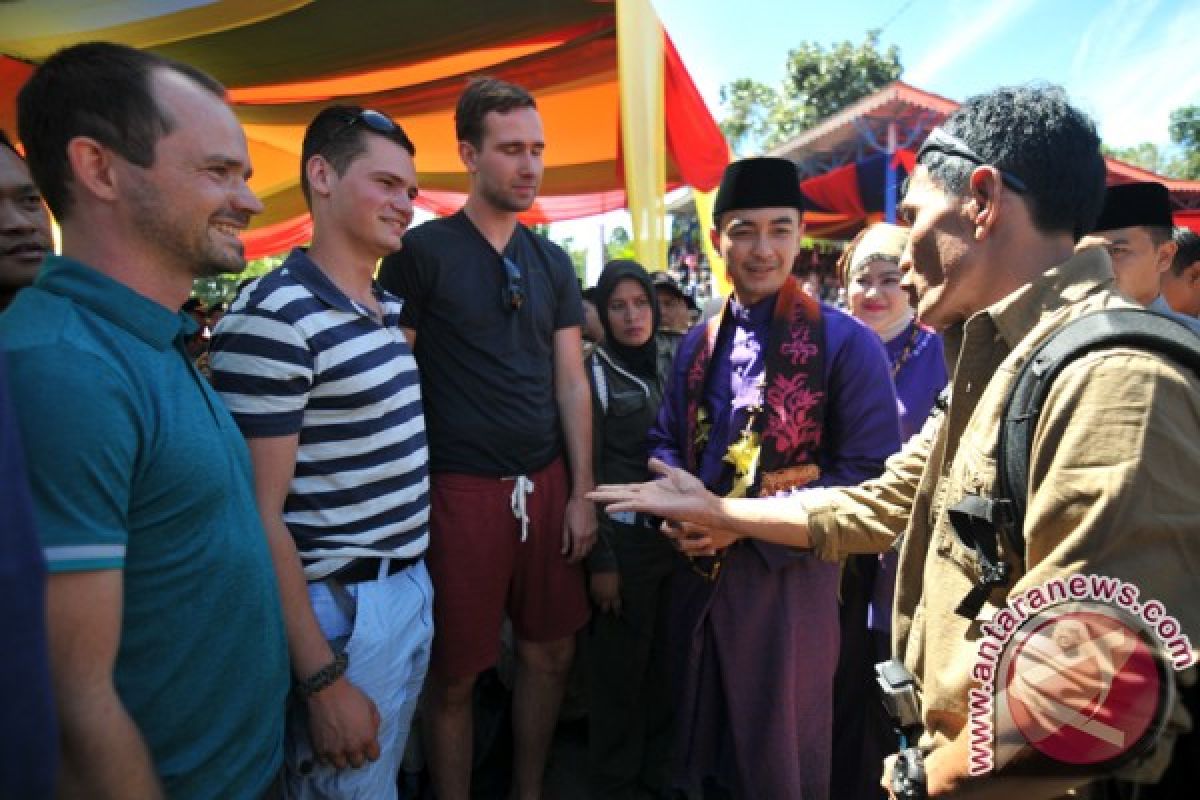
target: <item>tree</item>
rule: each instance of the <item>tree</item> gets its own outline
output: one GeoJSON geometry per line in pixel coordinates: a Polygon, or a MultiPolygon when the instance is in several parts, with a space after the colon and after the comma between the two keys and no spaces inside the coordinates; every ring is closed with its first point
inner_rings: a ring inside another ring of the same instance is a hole
{"type": "Polygon", "coordinates": [[[556,243],[569,255],[576,275],[581,284],[585,281],[587,252],[586,249],[580,249],[575,247],[574,237],[565,237],[556,243]]]}
{"type": "Polygon", "coordinates": [[[245,269],[241,273],[233,274],[223,274],[218,276],[194,279],[192,294],[203,302],[207,308],[219,302],[227,305],[232,302],[242,281],[263,275],[281,265],[286,257],[287,253],[268,256],[248,262],[245,269]]]}
{"type": "Polygon", "coordinates": [[[1192,105],[1176,109],[1170,113],[1168,128],[1171,144],[1165,151],[1149,141],[1129,147],[1115,148],[1103,144],[1102,149],[1105,155],[1110,156],[1170,178],[1194,180],[1200,179],[1200,105],[1192,105]]]}
{"type": "Polygon", "coordinates": [[[881,52],[879,46],[880,30],[869,30],[861,44],[845,41],[827,48],[819,43],[808,41],[788,52],[786,77],[779,90],[750,79],[740,79],[721,87],[721,102],[730,110],[721,123],[722,129],[734,150],[740,153],[759,148],[767,149],[791,138],[898,78],[902,72],[899,51],[894,45],[881,52]]]}
{"type": "Polygon", "coordinates": [[[743,78],[720,87],[720,103],[731,110],[720,122],[720,126],[727,140],[735,150],[745,141],[765,141],[771,132],[771,111],[781,105],[780,98],[775,90],[757,81],[743,78]]]}
{"type": "Polygon", "coordinates": [[[1105,145],[1101,146],[1102,154],[1159,174],[1167,174],[1171,167],[1171,163],[1159,149],[1157,145],[1151,142],[1144,142],[1140,144],[1128,147],[1116,148],[1105,145]]]}
{"type": "Polygon", "coordinates": [[[1200,178],[1200,105],[1190,105],[1171,111],[1168,129],[1172,143],[1183,151],[1176,171],[1178,177],[1195,180],[1200,178]]]}

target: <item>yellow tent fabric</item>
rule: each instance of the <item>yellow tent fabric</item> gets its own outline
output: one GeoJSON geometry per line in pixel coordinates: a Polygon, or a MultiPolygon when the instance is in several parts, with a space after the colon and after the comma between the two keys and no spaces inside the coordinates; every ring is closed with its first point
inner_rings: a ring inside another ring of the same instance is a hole
{"type": "Polygon", "coordinates": [[[633,235],[632,240],[637,260],[650,270],[665,270],[667,259],[667,241],[664,194],[666,185],[663,92],[663,31],[647,0],[617,0],[617,29],[621,124],[626,191],[633,235]]]}
{"type": "Polygon", "coordinates": [[[725,296],[730,294],[732,286],[723,259],[713,245],[709,232],[713,225],[713,209],[717,189],[707,191],[693,190],[693,197],[700,226],[702,231],[701,238],[702,247],[709,264],[713,281],[715,293],[725,296]]]}

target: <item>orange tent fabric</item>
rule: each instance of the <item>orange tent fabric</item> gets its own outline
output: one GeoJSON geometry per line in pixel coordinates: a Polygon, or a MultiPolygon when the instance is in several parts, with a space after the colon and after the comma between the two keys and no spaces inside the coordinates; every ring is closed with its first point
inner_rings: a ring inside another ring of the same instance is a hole
{"type": "MultiPolygon", "coordinates": [[[[281,251],[307,240],[310,229],[299,185],[300,145],[305,125],[320,108],[334,102],[356,103],[388,113],[402,124],[415,143],[423,206],[442,213],[457,208],[467,184],[457,153],[453,127],[453,104],[469,76],[488,73],[526,86],[537,98],[547,135],[546,172],[540,201],[526,218],[533,223],[573,218],[624,207],[623,178],[620,160],[615,18],[613,4],[604,0],[441,0],[436,4],[399,3],[392,0],[217,0],[207,3],[162,3],[151,0],[109,0],[101,10],[85,0],[44,0],[36,4],[0,4],[0,126],[15,134],[14,96],[36,62],[65,44],[102,38],[147,48],[205,69],[223,82],[246,131],[255,172],[251,185],[267,206],[245,238],[249,258],[281,251]]],[[[664,44],[667,176],[669,186],[688,184],[704,190],[716,187],[729,155],[725,141],[668,37],[664,44]]]]}

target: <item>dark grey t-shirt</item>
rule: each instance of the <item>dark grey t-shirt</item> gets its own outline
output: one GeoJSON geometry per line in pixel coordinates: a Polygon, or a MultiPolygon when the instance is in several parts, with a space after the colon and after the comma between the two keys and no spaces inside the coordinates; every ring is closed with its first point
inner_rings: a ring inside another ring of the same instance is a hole
{"type": "Polygon", "coordinates": [[[563,451],[553,378],[553,340],[556,330],[582,324],[583,316],[579,286],[568,255],[558,247],[519,224],[503,253],[520,267],[526,299],[516,312],[503,300],[507,279],[502,258],[461,211],[454,215],[422,224],[405,235],[403,249],[384,259],[379,276],[380,283],[405,301],[400,324],[418,331],[415,356],[419,367],[431,457],[430,471],[499,476],[530,473],[546,466],[563,451]]]}

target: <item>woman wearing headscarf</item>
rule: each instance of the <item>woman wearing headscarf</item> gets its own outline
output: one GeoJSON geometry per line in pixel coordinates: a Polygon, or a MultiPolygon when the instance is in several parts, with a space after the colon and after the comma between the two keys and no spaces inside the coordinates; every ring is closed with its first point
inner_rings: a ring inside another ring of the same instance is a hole
{"type": "MultiPolygon", "coordinates": [[[[596,797],[625,798],[663,792],[671,743],[671,720],[665,647],[666,592],[675,554],[667,538],[658,534],[645,518],[632,514],[600,514],[599,537],[587,561],[594,612],[586,642],[589,682],[589,762],[592,787],[596,797]]],[[[651,279],[637,261],[615,260],[606,265],[596,286],[595,297],[605,335],[585,364],[592,390],[594,470],[598,484],[648,480],[646,434],[656,416],[679,336],[659,332],[660,316],[651,279]]]]}
{"type": "Polygon", "coordinates": [[[878,223],[865,229],[847,248],[839,262],[838,270],[846,291],[850,313],[870,327],[885,344],[899,403],[902,442],[906,440],[921,427],[948,379],[941,338],[915,318],[910,295],[900,284],[902,273],[899,262],[909,235],[909,229],[885,223],[878,223]]]}
{"type": "MultiPolygon", "coordinates": [[[[862,697],[875,697],[874,662],[888,658],[897,555],[894,551],[880,556],[859,556],[848,559],[842,582],[842,647],[835,688],[834,796],[860,799],[886,796],[879,787],[879,765],[885,755],[895,751],[894,735],[878,703],[863,702],[862,697]]],[[[908,241],[909,229],[880,222],[865,229],[849,245],[838,262],[838,274],[845,289],[849,312],[873,330],[884,344],[897,397],[902,442],[917,432],[929,415],[948,379],[941,337],[916,319],[909,293],[901,285],[900,260],[908,241]]]]}

